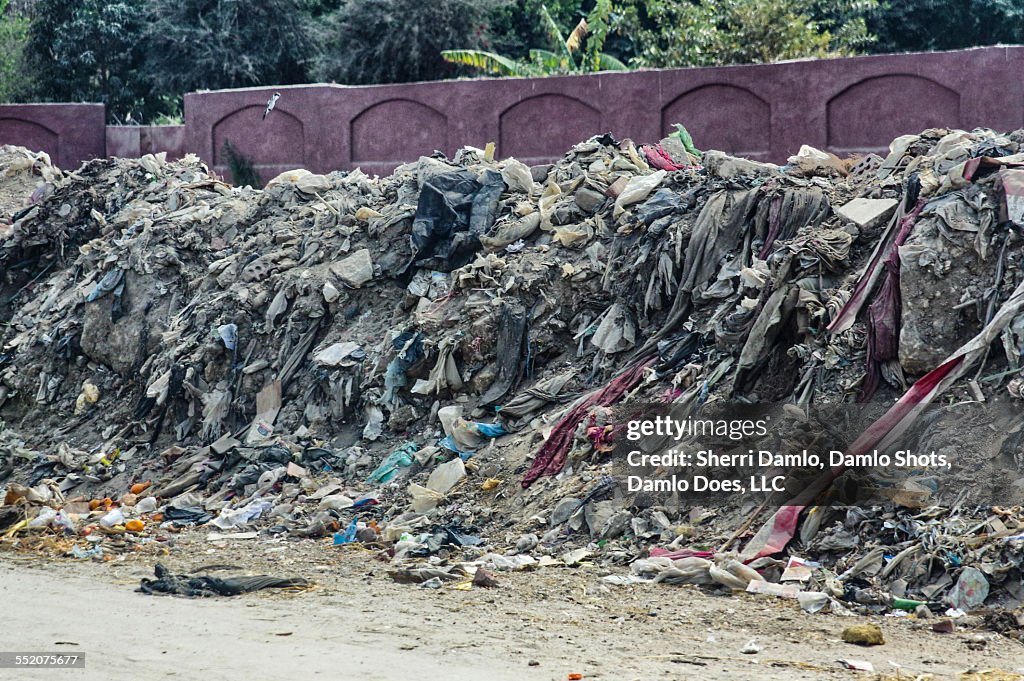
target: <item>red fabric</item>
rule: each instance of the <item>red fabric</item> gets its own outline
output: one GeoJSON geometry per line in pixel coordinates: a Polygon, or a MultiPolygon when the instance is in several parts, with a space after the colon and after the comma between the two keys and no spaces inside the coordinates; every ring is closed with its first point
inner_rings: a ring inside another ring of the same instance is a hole
{"type": "Polygon", "coordinates": [[[769,205],[768,220],[769,230],[764,243],[758,254],[759,259],[765,260],[769,255],[780,230],[782,223],[781,216],[782,196],[776,196],[769,205]]]}
{"type": "MultiPolygon", "coordinates": [[[[846,466],[837,466],[826,471],[812,484],[774,514],[750,541],[743,552],[743,558],[747,561],[781,552],[795,535],[800,513],[845,470],[846,466]]],[[[852,455],[863,455],[876,446],[892,431],[923,401],[927,399],[940,383],[964,361],[964,355],[949,360],[915,382],[896,404],[864,431],[850,447],[848,453],[852,455]]]]}
{"type": "Polygon", "coordinates": [[[561,471],[575,435],[575,431],[593,406],[609,406],[638,384],[643,377],[644,370],[655,362],[656,356],[641,361],[628,368],[599,390],[595,391],[569,411],[556,425],[536,456],[532,466],[523,478],[522,487],[527,488],[540,477],[555,475],[561,471]]]}
{"type": "Polygon", "coordinates": [[[1017,162],[1008,162],[1003,158],[996,158],[984,156],[970,159],[965,163],[964,171],[963,175],[965,180],[973,181],[976,174],[981,167],[993,167],[997,168],[1001,167],[1018,168],[1024,167],[1024,164],[1017,162]]]}
{"type": "Polygon", "coordinates": [[[644,145],[642,149],[648,162],[651,166],[661,170],[672,171],[683,170],[686,166],[676,164],[660,145],[644,145]]]}
{"type": "Polygon", "coordinates": [[[745,550],[742,557],[746,563],[760,557],[782,552],[795,534],[800,514],[806,506],[782,506],[755,536],[745,550]],[[751,557],[748,552],[755,546],[757,550],[751,557]]]}
{"type": "Polygon", "coordinates": [[[893,257],[884,262],[886,274],[882,284],[874,300],[867,308],[868,319],[866,343],[866,368],[867,372],[858,401],[865,402],[872,397],[880,382],[881,376],[881,364],[898,357],[901,308],[901,298],[899,282],[899,264],[893,257]]]}
{"type": "Polygon", "coordinates": [[[879,383],[881,375],[881,366],[884,362],[898,358],[900,323],[902,305],[899,285],[900,269],[898,249],[908,238],[925,203],[923,198],[918,200],[913,210],[902,219],[894,243],[883,263],[885,270],[885,278],[874,300],[868,308],[866,378],[858,400],[865,403],[872,397],[879,383]]]}

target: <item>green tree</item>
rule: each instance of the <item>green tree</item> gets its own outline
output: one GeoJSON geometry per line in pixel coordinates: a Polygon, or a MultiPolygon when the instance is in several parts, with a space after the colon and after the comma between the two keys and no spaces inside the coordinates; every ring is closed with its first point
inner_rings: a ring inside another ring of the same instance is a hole
{"type": "Polygon", "coordinates": [[[291,84],[307,82],[307,69],[315,56],[315,44],[312,38],[307,13],[313,6],[304,0],[264,0],[245,2],[237,0],[148,0],[145,75],[156,92],[177,96],[197,89],[217,89],[276,84],[291,84]]]}
{"type": "Polygon", "coordinates": [[[321,80],[353,84],[392,83],[443,79],[457,74],[457,68],[443,59],[441,51],[458,47],[477,47],[482,45],[488,30],[488,21],[495,9],[505,3],[500,0],[343,0],[341,6],[327,17],[319,33],[322,48],[315,72],[316,77],[321,80]]]}
{"type": "Polygon", "coordinates": [[[633,38],[634,50],[631,65],[645,67],[674,67],[771,62],[787,59],[849,55],[858,52],[873,40],[866,29],[865,16],[876,4],[876,0],[624,0],[623,32],[633,38]]]}
{"type": "Polygon", "coordinates": [[[528,76],[591,72],[606,70],[622,70],[627,67],[615,57],[604,52],[603,47],[611,29],[613,7],[611,0],[597,0],[593,8],[586,17],[580,19],[573,30],[565,37],[554,19],[545,6],[541,6],[540,17],[551,49],[530,49],[528,58],[517,60],[488,51],[463,49],[443,51],[442,56],[450,62],[501,75],[518,76],[528,76]]]}
{"type": "Polygon", "coordinates": [[[9,6],[8,0],[0,0],[0,102],[12,102],[26,94],[31,85],[22,61],[22,56],[28,33],[28,20],[9,6]]]}
{"type": "Polygon", "coordinates": [[[113,120],[122,120],[131,112],[139,119],[151,113],[154,102],[150,95],[150,86],[142,74],[144,13],[141,3],[118,0],[39,0],[32,6],[27,41],[24,50],[24,62],[32,75],[33,85],[30,96],[43,101],[97,102],[106,103],[108,116],[113,120]]]}
{"type": "Polygon", "coordinates": [[[588,0],[581,5],[580,0],[515,0],[496,8],[491,17],[488,31],[483,43],[483,48],[516,60],[528,59],[530,46],[547,44],[550,35],[541,12],[546,11],[558,26],[575,26],[593,7],[595,0],[588,0]]]}
{"type": "Polygon", "coordinates": [[[879,53],[918,51],[947,50],[987,45],[1024,43],[1024,3],[1020,0],[918,0],[914,2],[900,2],[889,0],[868,15],[868,28],[879,38],[872,51],[879,53]]]}
{"type": "Polygon", "coordinates": [[[831,46],[833,50],[843,54],[851,54],[869,51],[878,39],[870,30],[867,23],[868,19],[879,8],[879,0],[810,0],[807,6],[808,12],[817,25],[830,32],[832,39],[831,46]]]}

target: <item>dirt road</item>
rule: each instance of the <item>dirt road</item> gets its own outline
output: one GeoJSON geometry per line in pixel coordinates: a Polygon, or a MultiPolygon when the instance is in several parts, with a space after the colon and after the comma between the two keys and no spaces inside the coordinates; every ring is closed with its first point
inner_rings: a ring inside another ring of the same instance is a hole
{"type": "Polygon", "coordinates": [[[865,649],[839,640],[844,626],[869,619],[802,613],[794,602],[743,594],[717,597],[695,588],[649,585],[614,587],[603,584],[596,566],[499,575],[501,587],[489,590],[424,589],[395,583],[386,576],[387,566],[365,552],[337,551],[316,541],[287,545],[290,549],[249,542],[164,557],[171,570],[188,570],[204,563],[244,564],[247,571],[312,578],[318,587],[298,595],[263,592],[233,598],[199,599],[147,596],[134,592],[140,577],[152,575],[153,557],[134,556],[109,563],[51,561],[0,553],[0,603],[5,625],[0,630],[0,649],[86,653],[85,670],[0,672],[0,678],[105,680],[135,677],[151,679],[332,679],[441,681],[471,679],[564,681],[573,672],[590,679],[629,681],[636,679],[840,679],[879,678],[845,669],[835,660],[850,658],[872,662],[876,671],[895,676],[897,663],[904,679],[929,672],[937,679],[1006,679],[1015,677],[960,676],[967,671],[993,669],[1024,674],[1024,644],[991,632],[963,630],[948,635],[932,632],[928,621],[879,617],[887,644],[865,649]],[[753,638],[761,650],[756,655],[739,652],[753,638]]]}
{"type": "MultiPolygon", "coordinates": [[[[501,680],[547,678],[529,669],[511,670],[491,663],[485,651],[451,647],[441,653],[411,642],[428,631],[397,630],[359,604],[317,594],[314,601],[255,597],[210,600],[149,597],[134,592],[131,585],[68,575],[56,577],[41,569],[27,569],[7,563],[0,566],[0,600],[7,624],[0,635],[0,649],[66,654],[85,653],[86,669],[44,670],[17,670],[17,679],[73,679],[85,681],[137,678],[154,679],[202,679],[206,681],[249,679],[359,679],[363,681],[408,678],[411,671],[419,681],[479,680],[481,669],[491,669],[487,677],[501,680]]],[[[16,678],[12,670],[0,670],[0,678],[16,678]]]]}

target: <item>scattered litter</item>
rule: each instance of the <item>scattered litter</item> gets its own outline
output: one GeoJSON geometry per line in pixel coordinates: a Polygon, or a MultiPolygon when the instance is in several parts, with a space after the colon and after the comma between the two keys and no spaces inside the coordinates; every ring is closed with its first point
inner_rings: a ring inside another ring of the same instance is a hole
{"type": "Polygon", "coordinates": [[[155,569],[155,579],[143,578],[138,591],[147,594],[163,594],[193,597],[234,596],[268,588],[285,589],[308,588],[311,584],[304,578],[281,578],[265,576],[246,576],[226,578],[218,578],[205,575],[173,575],[162,564],[157,563],[155,569]]]}

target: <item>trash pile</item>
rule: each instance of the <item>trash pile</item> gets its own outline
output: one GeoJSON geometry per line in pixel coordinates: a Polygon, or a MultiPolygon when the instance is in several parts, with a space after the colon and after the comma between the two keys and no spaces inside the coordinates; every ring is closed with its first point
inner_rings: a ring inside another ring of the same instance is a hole
{"type": "Polygon", "coordinates": [[[11,235],[13,222],[21,216],[21,211],[26,208],[33,202],[39,202],[52,191],[54,182],[60,179],[62,175],[61,171],[53,166],[47,154],[31,152],[24,148],[3,144],[0,148],[0,240],[6,239],[11,235]]]}
{"type": "MultiPolygon", "coordinates": [[[[659,143],[640,146],[607,134],[579,143],[553,165],[529,167],[514,159],[495,160],[493,146],[420,159],[381,179],[355,172],[286,172],[259,189],[230,187],[192,156],[170,163],[161,156],[91,161],[62,177],[37,159],[34,191],[0,238],[0,305],[5,319],[0,354],[0,483],[7,482],[0,518],[2,545],[27,549],[60,537],[62,554],[100,559],[152,544],[170,544],[180,528],[201,524],[226,537],[252,532],[369,545],[394,563],[393,578],[437,588],[448,582],[493,587],[495,571],[594,563],[614,568],[609,583],[686,583],[794,598],[807,610],[913,611],[1021,605],[1024,509],[923,496],[865,508],[820,503],[846,472],[833,468],[799,500],[673,507],[632,505],[611,470],[619,406],[640,403],[671,403],[693,414],[716,402],[783,404],[798,414],[813,405],[872,404],[886,411],[851,447],[866,452],[916,419],[924,406],[1001,400],[1020,409],[1024,347],[1024,134],[932,129],[893,140],[890,153],[845,160],[806,146],[783,167],[697,150],[683,130],[659,143]]],[[[1024,479],[999,481],[1019,495],[1024,479]]]]}

